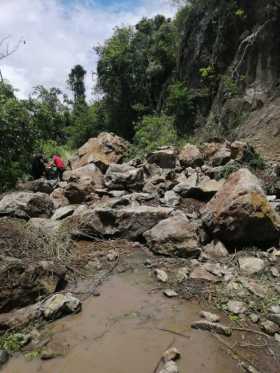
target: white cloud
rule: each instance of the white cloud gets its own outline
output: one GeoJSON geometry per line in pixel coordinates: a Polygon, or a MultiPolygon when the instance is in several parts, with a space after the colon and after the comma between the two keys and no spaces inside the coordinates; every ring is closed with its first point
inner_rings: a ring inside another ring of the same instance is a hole
{"type": "Polygon", "coordinates": [[[120,25],[134,24],[144,16],[150,17],[159,13],[169,16],[174,15],[174,10],[167,0],[141,0],[140,5],[119,9],[112,7],[101,8],[93,1],[85,0],[77,1],[70,7],[66,7],[61,0],[0,0],[0,39],[9,33],[12,37],[10,42],[15,44],[22,37],[27,43],[21,46],[16,53],[3,60],[0,66],[4,77],[19,89],[18,97],[26,97],[31,93],[34,86],[42,84],[48,87],[55,86],[65,90],[67,76],[71,68],[76,64],[82,64],[88,72],[87,81],[88,95],[93,84],[91,72],[95,70],[97,59],[93,51],[92,47],[102,42],[111,35],[115,26],[120,25]]]}

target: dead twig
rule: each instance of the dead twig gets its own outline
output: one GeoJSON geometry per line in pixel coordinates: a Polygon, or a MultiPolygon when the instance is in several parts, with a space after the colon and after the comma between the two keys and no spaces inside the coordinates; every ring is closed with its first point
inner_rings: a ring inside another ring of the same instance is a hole
{"type": "Polygon", "coordinates": [[[182,333],[167,329],[163,328],[157,328],[158,330],[172,334],[173,334],[180,337],[188,339],[191,337],[182,333]]]}
{"type": "Polygon", "coordinates": [[[237,331],[251,333],[259,335],[267,338],[270,339],[270,338],[271,337],[266,334],[262,332],[251,329],[245,328],[240,328],[242,327],[238,328],[235,327],[231,329],[234,331],[237,331]]]}
{"type": "MultiPolygon", "coordinates": [[[[153,373],[157,373],[159,368],[160,368],[162,361],[163,363],[163,358],[162,355],[158,362],[153,371],[153,373]]],[[[173,338],[172,342],[168,345],[164,352],[168,350],[173,346],[175,342],[175,338],[173,338]]]]}

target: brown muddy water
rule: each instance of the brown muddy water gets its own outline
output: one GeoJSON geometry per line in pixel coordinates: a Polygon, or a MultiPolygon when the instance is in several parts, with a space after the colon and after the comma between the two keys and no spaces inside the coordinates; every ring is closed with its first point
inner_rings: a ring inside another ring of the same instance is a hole
{"type": "Polygon", "coordinates": [[[199,319],[200,305],[175,299],[168,299],[159,293],[153,291],[154,283],[146,274],[133,272],[114,276],[100,288],[101,297],[90,298],[83,303],[83,309],[80,314],[68,317],[49,325],[47,329],[50,340],[48,347],[57,352],[63,352],[65,356],[47,361],[42,361],[38,359],[29,362],[22,356],[12,359],[4,369],[4,373],[149,373],[153,373],[156,366],[162,354],[171,343],[180,350],[182,357],[178,363],[180,373],[233,373],[240,372],[237,361],[233,360],[213,337],[206,332],[190,329],[191,322],[199,319]],[[176,336],[168,332],[158,330],[162,328],[185,334],[186,338],[176,336]]]}

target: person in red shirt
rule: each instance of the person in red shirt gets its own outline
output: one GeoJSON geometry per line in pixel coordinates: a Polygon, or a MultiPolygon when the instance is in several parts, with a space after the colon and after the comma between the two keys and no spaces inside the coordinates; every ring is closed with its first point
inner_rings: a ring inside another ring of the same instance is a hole
{"type": "Polygon", "coordinates": [[[53,155],[52,159],[55,166],[56,167],[59,179],[62,180],[64,170],[65,170],[64,162],[63,161],[59,154],[54,154],[56,155],[53,155]]]}

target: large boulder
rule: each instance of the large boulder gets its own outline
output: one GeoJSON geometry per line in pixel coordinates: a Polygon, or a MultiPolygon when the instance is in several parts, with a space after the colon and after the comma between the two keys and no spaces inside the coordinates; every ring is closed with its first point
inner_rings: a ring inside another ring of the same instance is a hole
{"type": "Polygon", "coordinates": [[[70,231],[74,237],[75,236],[87,235],[90,237],[97,237],[113,238],[117,237],[135,240],[141,238],[144,232],[151,229],[154,226],[160,221],[167,218],[173,210],[169,208],[142,206],[136,206],[117,209],[107,208],[97,208],[83,212],[80,215],[76,214],[75,216],[68,218],[65,224],[69,226],[70,224],[70,231]]]}
{"type": "Polygon", "coordinates": [[[93,164],[89,164],[82,167],[75,169],[71,171],[65,171],[63,175],[63,179],[68,182],[72,180],[79,180],[79,182],[84,183],[92,184],[93,185],[97,188],[102,188],[103,186],[103,175],[99,168],[93,164]]]}
{"type": "Polygon", "coordinates": [[[193,168],[202,166],[204,162],[204,158],[203,155],[198,147],[194,145],[190,144],[186,144],[182,149],[179,154],[179,158],[180,164],[184,167],[193,167],[193,168]]]}
{"type": "Polygon", "coordinates": [[[54,207],[54,205],[49,195],[42,193],[20,192],[16,192],[5,195],[0,202],[0,211],[2,215],[8,215],[25,218],[27,219],[33,217],[51,217],[54,207]]]}
{"type": "Polygon", "coordinates": [[[177,156],[178,154],[176,149],[172,147],[166,147],[154,152],[149,154],[147,158],[148,163],[152,164],[156,164],[158,166],[163,169],[172,169],[176,167],[177,156]]]}
{"type": "Polygon", "coordinates": [[[131,166],[127,164],[122,164],[120,165],[116,164],[112,164],[108,169],[105,175],[104,179],[106,187],[111,190],[120,190],[137,191],[141,191],[143,187],[144,181],[144,176],[142,168],[136,168],[131,166]]]}
{"type": "Polygon", "coordinates": [[[231,145],[230,143],[226,141],[227,142],[212,142],[203,144],[201,148],[201,150],[205,159],[210,165],[215,166],[220,166],[225,164],[231,160],[232,154],[231,145]]]}
{"type": "Polygon", "coordinates": [[[207,205],[202,213],[204,225],[214,237],[221,239],[225,243],[231,245],[245,245],[249,244],[262,245],[269,245],[278,241],[280,237],[280,217],[273,209],[269,203],[265,195],[258,179],[247,169],[242,169],[232,174],[226,182],[223,187],[207,205]]]}
{"type": "Polygon", "coordinates": [[[64,267],[56,265],[51,262],[43,261],[36,263],[30,263],[17,258],[0,256],[0,279],[1,283],[0,294],[0,312],[7,312],[14,308],[19,308],[34,303],[40,296],[52,294],[64,279],[66,271],[64,267]]]}
{"type": "Polygon", "coordinates": [[[72,170],[80,168],[91,163],[95,163],[97,166],[103,170],[106,170],[109,165],[113,163],[120,163],[122,160],[128,149],[128,145],[125,140],[114,134],[105,132],[100,134],[95,138],[91,138],[78,150],[78,154],[75,158],[70,161],[70,163],[72,170]]]}
{"type": "Polygon", "coordinates": [[[156,253],[168,256],[175,256],[186,257],[199,256],[200,252],[200,246],[197,232],[198,230],[198,225],[189,221],[183,213],[177,213],[176,215],[168,217],[168,218],[160,222],[150,230],[143,234],[151,250],[156,253]]]}
{"type": "Polygon", "coordinates": [[[15,188],[19,191],[30,191],[35,193],[38,192],[50,194],[54,189],[58,181],[54,180],[48,180],[45,178],[40,178],[40,179],[24,182],[18,182],[15,188]]]}
{"type": "Polygon", "coordinates": [[[55,210],[56,209],[69,205],[70,202],[69,201],[66,197],[64,188],[58,187],[60,188],[55,189],[51,194],[50,197],[54,205],[55,210]]]}

